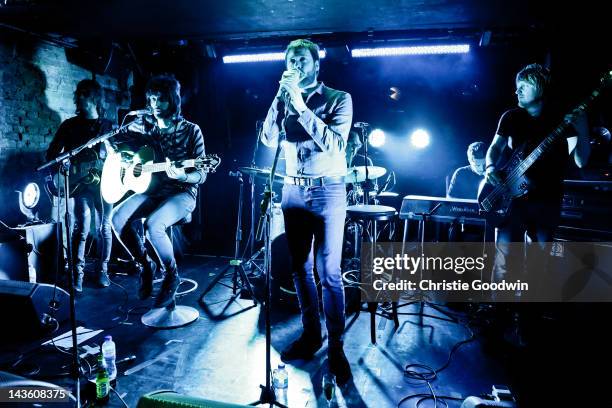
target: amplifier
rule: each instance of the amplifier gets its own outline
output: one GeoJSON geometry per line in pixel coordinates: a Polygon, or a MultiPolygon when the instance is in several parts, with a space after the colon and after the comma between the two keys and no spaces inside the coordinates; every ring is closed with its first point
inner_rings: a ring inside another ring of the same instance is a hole
{"type": "Polygon", "coordinates": [[[585,240],[608,241],[612,239],[612,181],[564,180],[564,193],[561,208],[561,218],[559,226],[559,233],[569,239],[574,237],[578,240],[585,240]]]}

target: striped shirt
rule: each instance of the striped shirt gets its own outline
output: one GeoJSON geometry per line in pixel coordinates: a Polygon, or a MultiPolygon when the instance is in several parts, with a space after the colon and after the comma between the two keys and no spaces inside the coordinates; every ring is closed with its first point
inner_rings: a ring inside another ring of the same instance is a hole
{"type": "MultiPolygon", "coordinates": [[[[166,157],[172,161],[196,159],[205,156],[204,138],[200,126],[181,118],[176,124],[174,131],[166,133],[160,131],[159,127],[152,117],[142,116],[128,126],[128,130],[117,137],[116,141],[125,141],[132,145],[140,146],[147,145],[155,150],[155,163],[165,161],[166,157]]],[[[168,196],[187,191],[196,199],[199,185],[206,180],[205,170],[185,169],[186,173],[199,172],[201,180],[199,184],[186,183],[167,177],[165,172],[154,173],[152,181],[146,194],[153,196],[168,196]]]]}

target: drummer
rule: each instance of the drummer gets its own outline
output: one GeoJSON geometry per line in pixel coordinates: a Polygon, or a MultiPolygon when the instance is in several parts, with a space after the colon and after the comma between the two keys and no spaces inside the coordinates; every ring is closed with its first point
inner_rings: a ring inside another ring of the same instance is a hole
{"type": "MultiPolygon", "coordinates": [[[[346,149],[346,155],[347,165],[349,168],[347,175],[351,175],[351,168],[358,166],[364,166],[366,157],[362,154],[359,154],[360,149],[362,148],[363,144],[359,135],[356,131],[351,131],[348,137],[346,149]]],[[[364,194],[361,183],[366,180],[362,180],[357,175],[353,175],[353,177],[347,177],[347,205],[353,205],[365,202],[363,198],[364,194]]],[[[375,199],[376,193],[379,189],[375,178],[370,189],[370,198],[375,199]]],[[[373,166],[373,162],[370,157],[367,157],[368,166],[373,166]]]]}

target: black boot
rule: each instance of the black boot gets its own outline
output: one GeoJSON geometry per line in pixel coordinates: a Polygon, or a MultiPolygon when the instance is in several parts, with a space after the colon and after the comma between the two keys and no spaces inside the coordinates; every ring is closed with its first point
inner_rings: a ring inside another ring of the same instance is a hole
{"type": "Polygon", "coordinates": [[[160,290],[155,300],[154,305],[155,308],[159,308],[169,306],[173,302],[176,291],[180,283],[180,279],[178,273],[176,265],[173,267],[167,267],[165,276],[162,282],[160,290]]]}
{"type": "Polygon", "coordinates": [[[153,280],[156,268],[156,264],[152,261],[147,258],[139,265],[139,283],[138,298],[141,300],[147,299],[151,296],[153,288],[153,280]]]}
{"type": "Polygon", "coordinates": [[[328,360],[330,372],[336,376],[336,381],[338,385],[343,385],[347,383],[352,376],[350,365],[343,350],[342,345],[330,344],[328,348],[328,360]]]}
{"type": "Polygon", "coordinates": [[[286,349],[281,352],[281,360],[285,362],[300,359],[307,360],[312,359],[314,355],[322,346],[322,339],[319,328],[318,332],[314,330],[305,331],[299,338],[289,345],[286,349]]]}
{"type": "Polygon", "coordinates": [[[96,275],[96,282],[99,287],[103,287],[104,288],[110,286],[110,279],[107,272],[105,271],[99,271],[96,275]]]}

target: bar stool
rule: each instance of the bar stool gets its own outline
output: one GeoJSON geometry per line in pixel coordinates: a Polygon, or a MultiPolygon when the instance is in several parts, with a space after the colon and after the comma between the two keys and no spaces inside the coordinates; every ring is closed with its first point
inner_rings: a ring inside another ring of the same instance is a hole
{"type": "MultiPolygon", "coordinates": [[[[398,214],[395,208],[381,205],[365,205],[361,204],[347,207],[347,220],[363,225],[361,238],[358,235],[357,227],[355,230],[355,256],[358,257],[359,250],[360,246],[357,241],[363,241],[363,235],[369,226],[371,226],[371,231],[368,231],[370,236],[370,240],[375,248],[378,238],[379,222],[393,223],[398,214]]],[[[370,327],[371,341],[374,345],[376,342],[375,332],[376,328],[376,322],[375,318],[378,307],[378,303],[374,302],[368,302],[368,310],[370,313],[370,327]]],[[[399,326],[399,322],[397,312],[397,302],[392,302],[392,317],[396,330],[399,326]]]]}
{"type": "MultiPolygon", "coordinates": [[[[189,324],[198,319],[199,315],[198,310],[192,307],[176,304],[176,299],[194,291],[198,288],[198,283],[194,280],[186,278],[180,278],[179,288],[185,283],[189,283],[193,286],[185,290],[178,290],[175,296],[175,300],[171,304],[166,307],[160,308],[154,308],[150,310],[142,316],[141,321],[144,325],[151,327],[167,329],[181,327],[189,324]]],[[[192,219],[191,214],[188,215],[176,223],[169,227],[169,237],[174,246],[174,227],[189,223],[192,219]]],[[[153,251],[158,259],[160,265],[161,263],[155,250],[153,251]]]]}

